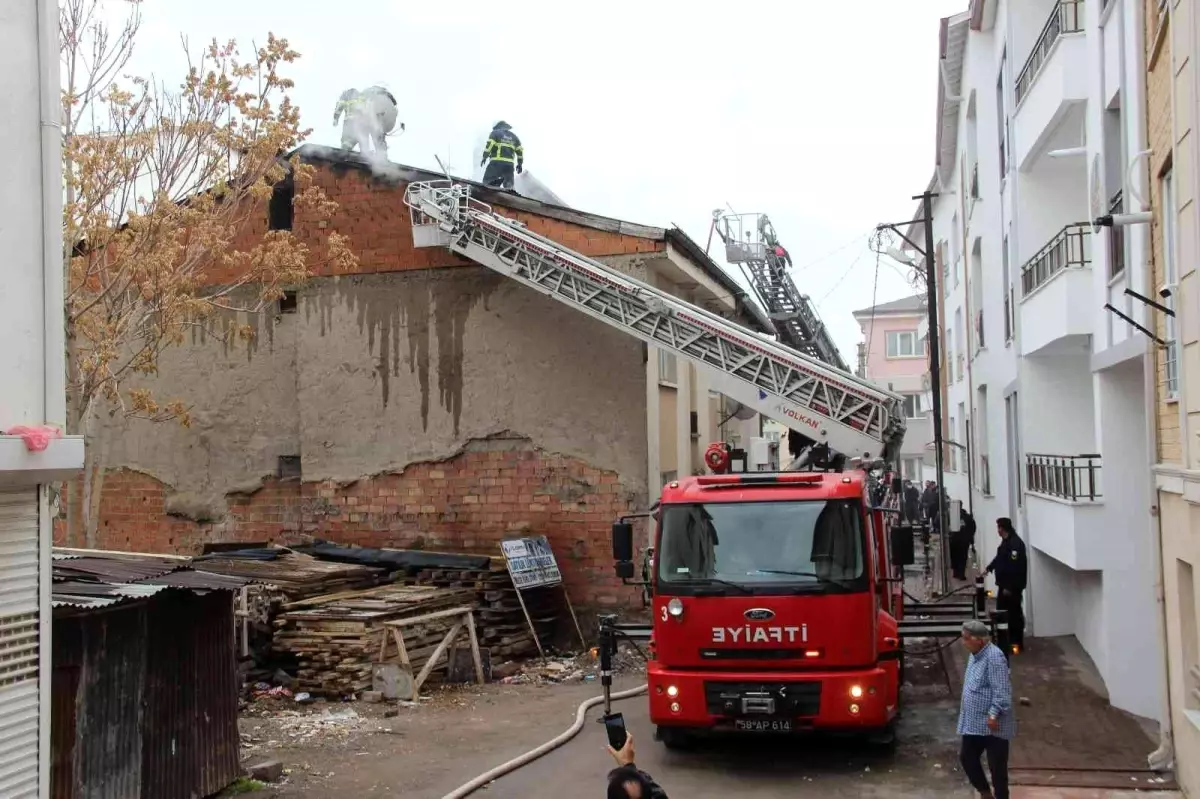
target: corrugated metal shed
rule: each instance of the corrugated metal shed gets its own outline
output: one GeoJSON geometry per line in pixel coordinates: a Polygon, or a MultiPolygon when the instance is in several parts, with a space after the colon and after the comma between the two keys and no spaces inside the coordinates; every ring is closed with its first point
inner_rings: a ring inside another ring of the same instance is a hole
{"type": "Polygon", "coordinates": [[[249,584],[250,580],[235,576],[196,570],[185,570],[142,581],[143,585],[152,585],[188,588],[198,591],[209,590],[237,590],[249,584]]]}
{"type": "Polygon", "coordinates": [[[51,795],[54,799],[194,799],[215,794],[239,777],[236,658],[234,636],[233,593],[246,581],[190,570],[186,562],[85,556],[55,560],[53,655],[51,795]]]}
{"type": "Polygon", "coordinates": [[[55,579],[85,579],[90,577],[102,582],[129,583],[161,576],[182,569],[190,568],[187,561],[149,557],[143,558],[126,558],[85,556],[54,561],[53,568],[55,579]]]}

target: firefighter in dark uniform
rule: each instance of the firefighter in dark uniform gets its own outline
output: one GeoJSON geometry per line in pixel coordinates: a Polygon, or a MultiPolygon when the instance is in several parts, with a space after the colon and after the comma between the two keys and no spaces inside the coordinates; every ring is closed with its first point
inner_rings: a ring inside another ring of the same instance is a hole
{"type": "Polygon", "coordinates": [[[481,165],[488,164],[483,179],[484,184],[490,187],[512,189],[515,181],[514,171],[519,174],[523,172],[524,157],[522,144],[508,123],[500,121],[495,124],[484,149],[481,165]]]}
{"type": "Polygon", "coordinates": [[[1028,565],[1026,545],[1016,533],[1010,518],[1002,517],[997,520],[997,530],[1002,540],[993,559],[987,567],[986,572],[994,573],[998,592],[996,608],[1008,613],[1010,639],[1015,651],[1023,647],[1023,638],[1025,623],[1022,603],[1028,577],[1028,565]]]}

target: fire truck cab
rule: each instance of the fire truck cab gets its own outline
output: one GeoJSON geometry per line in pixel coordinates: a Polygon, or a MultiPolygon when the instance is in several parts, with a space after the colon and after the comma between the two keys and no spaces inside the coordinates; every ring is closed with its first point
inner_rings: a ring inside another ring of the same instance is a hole
{"type": "MultiPolygon", "coordinates": [[[[888,513],[871,507],[863,471],[718,474],[683,478],[666,485],[655,513],[654,558],[648,572],[653,617],[648,680],[650,715],[660,741],[672,748],[685,745],[694,734],[703,732],[778,733],[837,731],[890,734],[899,709],[903,662],[897,624],[903,608],[902,571],[891,565],[888,513]]],[[[614,552],[619,576],[632,576],[632,527],[626,522],[614,525],[614,552]]]]}

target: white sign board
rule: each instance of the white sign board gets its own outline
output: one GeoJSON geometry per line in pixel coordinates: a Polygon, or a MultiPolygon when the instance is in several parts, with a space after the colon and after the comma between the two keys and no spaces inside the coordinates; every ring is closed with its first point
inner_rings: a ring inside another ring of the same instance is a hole
{"type": "Polygon", "coordinates": [[[562,577],[549,544],[545,535],[527,538],[503,541],[501,545],[514,585],[518,589],[557,585],[561,583],[562,577]]]}

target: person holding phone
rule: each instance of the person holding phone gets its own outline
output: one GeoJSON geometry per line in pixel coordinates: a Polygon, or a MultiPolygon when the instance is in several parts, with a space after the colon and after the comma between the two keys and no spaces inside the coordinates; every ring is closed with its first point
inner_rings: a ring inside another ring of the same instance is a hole
{"type": "Polygon", "coordinates": [[[610,745],[605,750],[613,757],[618,767],[608,774],[607,799],[668,799],[667,794],[649,775],[636,767],[635,758],[634,741],[632,735],[626,732],[624,744],[618,749],[610,745]]]}

